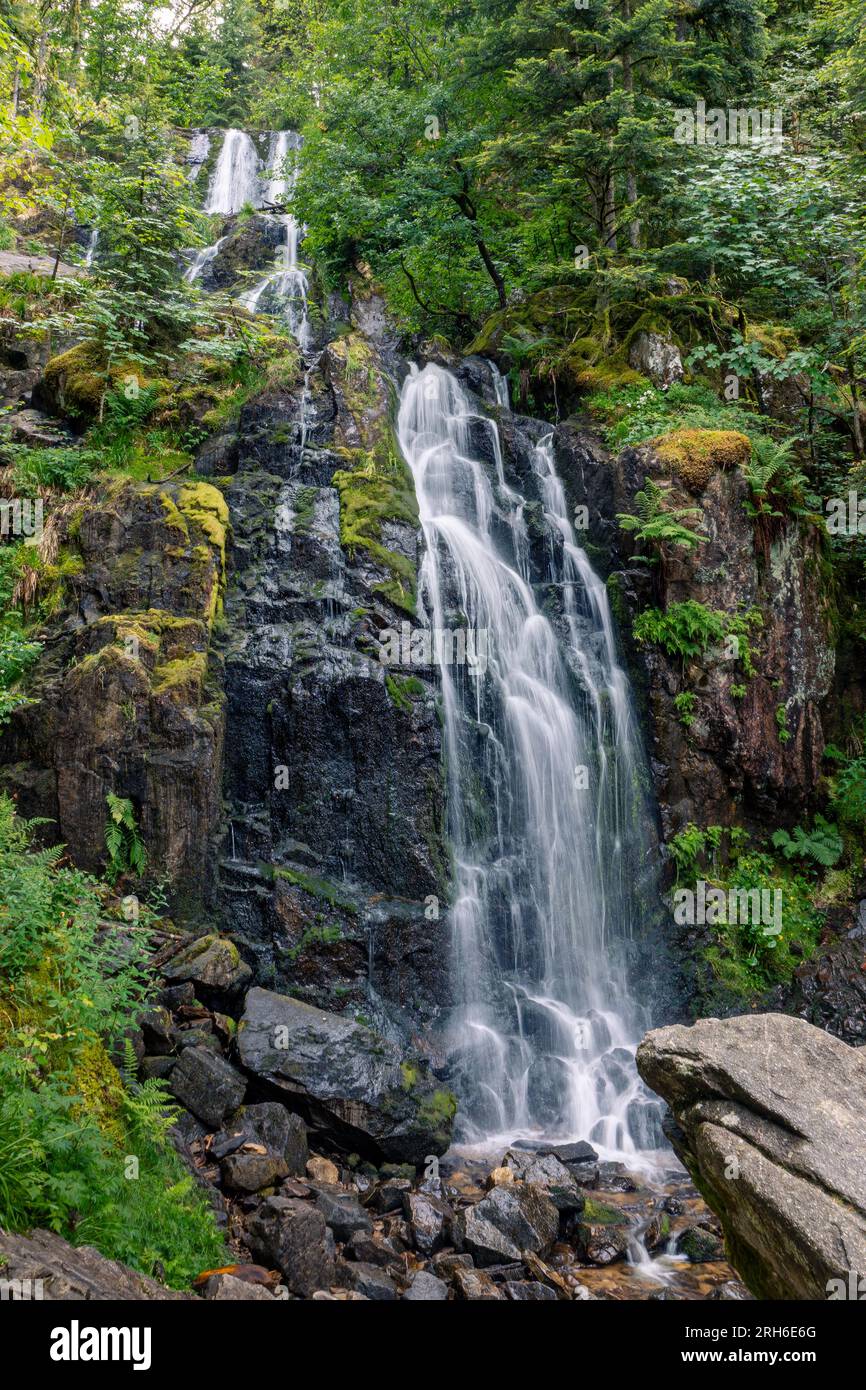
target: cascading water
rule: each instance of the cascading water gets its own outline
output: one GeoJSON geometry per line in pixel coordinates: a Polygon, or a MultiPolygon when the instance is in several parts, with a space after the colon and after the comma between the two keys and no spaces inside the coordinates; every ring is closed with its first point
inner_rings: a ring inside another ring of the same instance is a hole
{"type": "MultiPolygon", "coordinates": [[[[308,331],[308,283],[306,275],[298,263],[298,247],[300,231],[295,217],[290,213],[277,214],[285,232],[279,254],[279,267],[265,276],[249,291],[241,296],[240,303],[251,312],[257,312],[263,302],[267,305],[272,303],[284,313],[288,320],[290,329],[302,348],[307,347],[308,331]]],[[[285,167],[290,151],[296,153],[300,146],[300,138],[295,132],[285,131],[272,134],[267,163],[272,174],[264,193],[264,205],[281,206],[291,197],[297,177],[297,165],[295,160],[287,177],[285,167]]]]}
{"type": "MultiPolygon", "coordinates": [[[[309,344],[308,280],[298,261],[300,230],[296,218],[289,212],[279,211],[291,197],[297,177],[296,155],[301,143],[299,135],[291,130],[271,134],[266,162],[262,165],[251,137],[243,131],[231,129],[226,132],[209,188],[204,211],[211,214],[233,215],[247,204],[263,210],[261,215],[279,224],[282,236],[276,266],[241,296],[239,302],[249,311],[255,313],[263,309],[283,314],[303,350],[309,344]],[[263,185],[261,176],[265,170],[268,175],[263,185]]],[[[187,283],[194,283],[216,258],[229,238],[229,233],[211,245],[196,251],[184,274],[187,283]]],[[[201,132],[193,136],[188,159],[196,170],[205,156],[201,132]]]]}
{"type": "Polygon", "coordinates": [[[497,426],[474,407],[452,374],[432,364],[411,373],[403,387],[397,427],[401,446],[414,477],[426,547],[418,588],[422,619],[438,633],[468,625],[466,649],[487,654],[473,666],[440,661],[451,836],[455,854],[453,945],[457,1001],[449,1045],[450,1062],[461,1099],[463,1138],[468,1144],[588,1139],[604,1157],[636,1159],[659,1144],[658,1103],[644,1090],[634,1067],[634,1049],[646,1023],[627,983],[628,940],[641,915],[637,897],[648,851],[641,780],[642,756],[626,679],[617,662],[607,593],[575,539],[548,432],[532,446],[529,473],[538,498],[523,496],[506,482],[497,426]],[[543,513],[541,553],[526,516],[530,502],[543,513]]]}
{"type": "Polygon", "coordinates": [[[219,157],[209,189],[204,211],[209,214],[234,215],[247,204],[256,206],[259,198],[259,160],[255,145],[247,133],[239,129],[231,128],[226,131],[219,157]]]}

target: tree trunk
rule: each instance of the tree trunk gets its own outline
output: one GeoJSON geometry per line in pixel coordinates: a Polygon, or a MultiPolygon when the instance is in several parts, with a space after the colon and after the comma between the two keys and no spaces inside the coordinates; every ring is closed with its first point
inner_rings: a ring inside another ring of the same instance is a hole
{"type": "Polygon", "coordinates": [[[462,180],[462,189],[458,192],[450,195],[470,223],[474,240],[483,263],[496,289],[499,306],[502,310],[508,307],[504,281],[495,263],[483,237],[482,232],[477,220],[477,212],[468,192],[468,181],[466,173],[458,163],[457,168],[462,180]]]}

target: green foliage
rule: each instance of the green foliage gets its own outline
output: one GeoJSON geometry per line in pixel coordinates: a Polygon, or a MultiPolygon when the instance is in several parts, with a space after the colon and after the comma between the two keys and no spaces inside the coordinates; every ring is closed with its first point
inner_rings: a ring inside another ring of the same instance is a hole
{"type": "Polygon", "coordinates": [[[737,404],[725,404],[708,386],[675,384],[664,391],[646,382],[640,385],[629,385],[591,394],[587,400],[588,408],[605,422],[605,439],[612,448],[621,449],[681,429],[702,429],[740,432],[754,439],[764,437],[767,427],[767,419],[737,404]]]}
{"type": "Polygon", "coordinates": [[[640,643],[660,645],[670,656],[678,656],[684,661],[701,657],[709,648],[721,642],[726,632],[726,615],[709,609],[695,599],[671,604],[665,611],[655,608],[645,610],[635,619],[633,631],[635,637],[640,643]]]}
{"type": "Polygon", "coordinates": [[[38,657],[42,649],[42,644],[27,639],[15,619],[10,617],[0,628],[0,727],[4,724],[15,709],[30,702],[25,695],[14,690],[15,686],[38,657]]]}
{"type": "Polygon", "coordinates": [[[785,744],[792,738],[792,734],[788,726],[788,714],[787,707],[783,702],[777,706],[775,713],[775,720],[778,736],[780,743],[785,744]]]}
{"type": "Polygon", "coordinates": [[[668,546],[677,546],[690,551],[704,541],[705,537],[687,528],[683,521],[702,515],[699,508],[684,508],[670,509],[666,504],[666,490],[647,476],[643,490],[635,493],[636,514],[616,514],[620,529],[634,534],[639,541],[653,549],[656,553],[649,557],[637,556],[649,563],[658,563],[668,546]]]}
{"type": "Polygon", "coordinates": [[[130,872],[140,877],[146,868],[147,854],[139,832],[132,803],[128,798],[121,798],[112,793],[108,793],[106,799],[109,815],[105,830],[105,840],[108,856],[106,875],[108,882],[113,883],[123,874],[130,872]]]}
{"type": "Polygon", "coordinates": [[[747,677],[755,675],[754,656],[750,639],[751,630],[762,626],[763,620],[760,610],[753,608],[732,614],[710,609],[695,599],[667,605],[666,611],[656,608],[645,609],[635,620],[632,633],[639,642],[659,645],[671,656],[677,656],[684,662],[703,657],[713,648],[723,643],[739,663],[747,677]]]}
{"type": "Polygon", "coordinates": [[[862,838],[866,824],[866,756],[850,758],[829,744],[824,751],[824,756],[838,761],[841,765],[833,780],[832,810],[839,823],[856,831],[862,838]]]}
{"type": "Polygon", "coordinates": [[[11,800],[0,799],[0,1180],[0,1227],[16,1231],[45,1226],[76,1243],[93,1243],[107,1255],[150,1274],[159,1261],[169,1284],[182,1288],[203,1267],[219,1263],[224,1252],[212,1213],[166,1137],[170,1120],[164,1083],[147,1081],[139,1088],[127,1059],[127,1088],[107,1055],[148,1005],[150,982],[147,968],[148,932],[144,914],[132,934],[122,921],[105,930],[110,909],[104,889],[94,878],[66,865],[61,849],[38,849],[32,842],[38,823],[17,820],[11,800]]]}
{"type": "Polygon", "coordinates": [[[690,728],[694,721],[694,713],[697,701],[696,695],[689,691],[682,691],[674,697],[674,705],[682,724],[686,729],[690,728]]]}
{"type": "Polygon", "coordinates": [[[786,860],[797,859],[806,860],[823,867],[831,867],[838,863],[843,853],[843,843],[836,826],[830,823],[822,815],[816,815],[812,828],[807,830],[800,826],[795,827],[792,833],[780,828],[772,835],[772,843],[775,848],[780,849],[786,860]]]}

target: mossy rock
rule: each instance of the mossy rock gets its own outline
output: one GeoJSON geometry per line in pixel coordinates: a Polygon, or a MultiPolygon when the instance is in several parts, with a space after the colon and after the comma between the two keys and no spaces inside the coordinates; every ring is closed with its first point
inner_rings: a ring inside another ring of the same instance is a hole
{"type": "Polygon", "coordinates": [[[788,327],[773,323],[749,323],[746,328],[744,336],[746,343],[758,343],[768,355],[779,360],[784,359],[790,352],[799,346],[796,333],[788,327]]]}
{"type": "Polygon", "coordinates": [[[78,1114],[93,1119],[103,1134],[118,1142],[124,1142],[125,1132],[122,1118],[123,1086],[121,1078],[101,1042],[95,1040],[84,1045],[79,1054],[73,1073],[73,1092],[78,1098],[72,1107],[72,1116],[78,1114]]]}
{"type": "Polygon", "coordinates": [[[696,493],[703,492],[714,472],[720,469],[729,469],[747,464],[751,457],[751,443],[747,436],[735,431],[691,429],[681,429],[650,440],[657,458],[682,480],[687,488],[696,493]]]}
{"type": "Polygon", "coordinates": [[[395,449],[384,456],[351,450],[356,467],[336,470],[331,481],[338,490],[340,499],[340,538],[342,547],[352,556],[360,546],[386,572],[387,578],[375,588],[397,606],[414,613],[416,579],[415,565],[403,555],[386,547],[382,541],[382,526],[387,521],[404,522],[415,530],[420,522],[413,481],[407,465],[395,449]]]}
{"type": "Polygon", "coordinates": [[[520,303],[496,312],[487,319],[476,337],[466,350],[466,354],[495,355],[504,350],[504,343],[507,337],[527,345],[543,337],[565,338],[572,335],[580,320],[588,325],[587,312],[589,304],[586,294],[572,286],[560,285],[550,287],[529,296],[520,303]]]}
{"type": "Polygon", "coordinates": [[[647,378],[630,367],[622,359],[606,359],[594,365],[572,367],[573,382],[582,393],[600,393],[631,386],[647,386],[647,378]]]}
{"type": "Polygon", "coordinates": [[[155,696],[170,694],[178,699],[188,695],[193,703],[198,704],[207,669],[207,654],[203,652],[195,652],[190,655],[172,660],[157,667],[154,672],[152,692],[155,696]]]}
{"type": "Polygon", "coordinates": [[[110,385],[106,359],[99,345],[93,342],[83,342],[50,359],[44,369],[42,388],[53,404],[73,418],[91,419],[97,415],[103,395],[110,385]]]}

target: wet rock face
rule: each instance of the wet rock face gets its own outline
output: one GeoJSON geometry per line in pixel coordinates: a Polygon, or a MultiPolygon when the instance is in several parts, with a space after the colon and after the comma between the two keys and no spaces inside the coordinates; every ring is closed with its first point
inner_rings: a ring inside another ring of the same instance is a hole
{"type": "Polygon", "coordinates": [[[264,272],[272,268],[277,251],[284,238],[284,232],[280,223],[266,216],[253,216],[246,219],[232,219],[226,223],[226,239],[213,259],[204,267],[199,282],[206,291],[249,288],[254,281],[244,272],[259,271],[264,272]]]}
{"type": "Polygon", "coordinates": [[[429,1156],[444,1153],[449,1144],[454,1099],[433,1081],[424,1062],[407,1059],[393,1043],[348,1018],[319,1010],[283,995],[257,988],[250,990],[238,1032],[239,1057],[244,1068],[277,1091],[290,1094],[293,1104],[305,1110],[311,1124],[332,1144],[349,1152],[364,1152],[380,1161],[421,1163],[429,1156]]]}
{"type": "Polygon", "coordinates": [[[684,663],[657,645],[631,646],[632,667],[645,699],[654,776],[666,839],[688,824],[789,823],[800,814],[818,779],[824,739],[820,707],[831,687],[834,665],[830,603],[822,587],[817,533],[793,521],[770,538],[766,550],[746,511],[748,488],[740,470],[711,462],[702,470],[683,466],[683,476],[650,446],[628,449],[617,459],[607,458],[592,437],[570,424],[557,431],[557,457],[574,503],[588,507],[588,539],[591,556],[607,555],[613,606],[627,640],[633,618],[645,607],[695,601],[714,611],[755,617],[746,634],[756,671],[751,676],[743,666],[744,639],[684,663]],[[617,527],[616,512],[634,512],[634,497],[647,477],[672,482],[671,505],[701,509],[689,525],[706,533],[707,541],[688,553],[677,549],[662,571],[633,563],[633,541],[617,527]],[[695,696],[690,722],[686,728],[674,700],[684,690],[695,696]]]}
{"type": "Polygon", "coordinates": [[[237,470],[227,495],[235,523],[226,611],[225,676],[228,726],[225,792],[230,806],[219,871],[223,924],[255,972],[256,980],[333,1012],[358,1013],[406,1036],[437,1019],[447,1004],[447,945],[444,938],[447,857],[443,842],[444,796],[434,671],[390,661],[387,635],[412,626],[411,595],[418,559],[418,527],[411,481],[401,474],[389,424],[390,393],[376,348],[352,330],[329,345],[298,387],[267,392],[243,410],[236,440],[237,470]]]}
{"type": "Polygon", "coordinates": [[[637,1051],[638,1068],[646,1082],[667,1100],[673,1111],[672,1142],[722,1223],[730,1260],[756,1296],[773,1299],[850,1298],[849,1281],[866,1271],[866,1055],[805,1022],[778,1014],[700,1021],[690,1028],[678,1026],[649,1032],[637,1051]]]}

